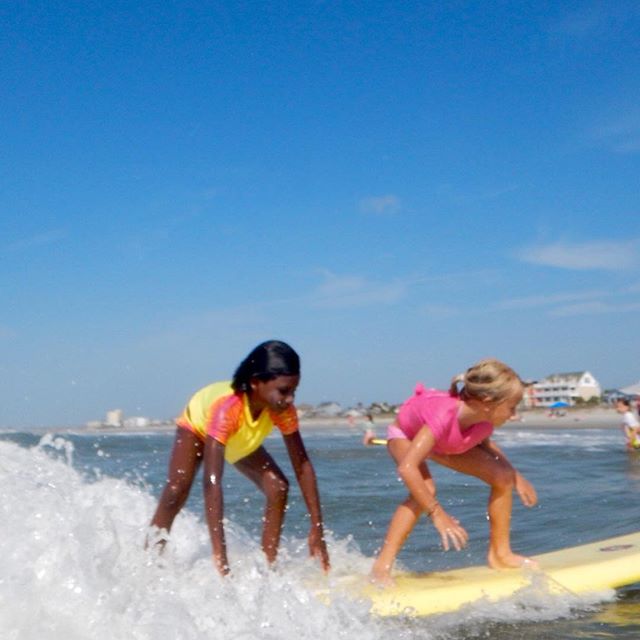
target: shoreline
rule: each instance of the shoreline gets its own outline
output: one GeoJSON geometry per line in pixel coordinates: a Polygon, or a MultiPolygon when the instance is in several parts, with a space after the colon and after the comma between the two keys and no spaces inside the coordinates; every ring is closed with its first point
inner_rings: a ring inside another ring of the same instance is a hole
{"type": "MultiPolygon", "coordinates": [[[[519,415],[519,419],[510,420],[498,429],[538,428],[553,429],[576,428],[609,428],[616,429],[620,427],[621,417],[613,408],[594,407],[596,408],[568,408],[562,416],[549,416],[549,409],[534,409],[524,411],[519,415]]],[[[325,417],[317,416],[300,418],[300,425],[302,430],[342,429],[361,433],[370,428],[377,431],[384,429],[395,419],[395,414],[384,414],[374,416],[373,423],[362,419],[357,419],[350,423],[348,418],[343,416],[335,417],[325,417]]]]}
{"type": "MultiPolygon", "coordinates": [[[[549,409],[533,409],[520,412],[518,419],[510,420],[498,429],[530,429],[605,428],[620,429],[621,417],[613,408],[594,407],[596,408],[567,408],[561,416],[549,416],[549,409]]],[[[363,434],[369,428],[380,434],[395,418],[394,414],[375,415],[372,423],[361,418],[350,422],[348,417],[327,417],[317,416],[300,418],[300,426],[302,431],[344,430],[350,432],[363,434]]],[[[174,422],[166,422],[158,425],[142,427],[88,427],[84,426],[1,429],[0,433],[15,432],[61,433],[119,434],[165,433],[174,431],[176,427],[174,422]]]]}
{"type": "MultiPolygon", "coordinates": [[[[538,428],[553,429],[576,428],[604,428],[619,429],[621,422],[621,416],[612,408],[594,407],[596,408],[569,408],[564,411],[564,415],[556,416],[551,416],[548,409],[532,409],[521,412],[518,419],[511,420],[497,429],[538,428]]],[[[355,431],[364,431],[369,428],[376,430],[386,428],[396,417],[391,414],[374,416],[373,424],[361,419],[356,419],[351,425],[346,417],[322,417],[300,418],[301,429],[345,428],[355,431]]]]}

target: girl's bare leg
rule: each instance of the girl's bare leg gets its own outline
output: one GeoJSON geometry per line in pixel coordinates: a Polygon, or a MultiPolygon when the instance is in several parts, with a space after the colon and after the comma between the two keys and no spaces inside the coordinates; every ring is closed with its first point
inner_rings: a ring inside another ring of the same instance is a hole
{"type": "MultiPolygon", "coordinates": [[[[370,576],[375,583],[384,586],[392,584],[391,570],[397,556],[405,541],[413,529],[422,512],[421,506],[409,495],[405,501],[396,509],[388,528],[381,550],[372,568],[370,576]]],[[[410,441],[401,439],[392,439],[388,445],[388,449],[396,464],[400,463],[410,446],[410,441]]],[[[431,493],[435,494],[435,485],[426,465],[422,463],[420,467],[421,474],[431,493]]]]}
{"type": "MultiPolygon", "coordinates": [[[[152,526],[169,531],[176,516],[187,500],[194,478],[202,460],[204,443],[193,433],[185,429],[178,427],[176,431],[174,443],[170,459],[167,479],[155,513],[151,521],[152,526]]],[[[160,541],[160,545],[164,546],[164,541],[160,541]]]]}
{"type": "Polygon", "coordinates": [[[289,488],[289,482],[274,460],[262,446],[253,453],[235,463],[236,468],[254,483],[263,493],[266,499],[262,540],[262,548],[267,560],[271,565],[276,560],[284,518],[289,488]]]}
{"type": "Polygon", "coordinates": [[[515,471],[509,464],[496,458],[493,454],[479,445],[462,454],[454,455],[433,455],[432,459],[442,465],[463,473],[479,478],[490,486],[490,493],[488,503],[488,511],[490,526],[490,535],[488,555],[488,564],[493,568],[509,568],[520,567],[529,560],[524,556],[514,553],[511,548],[510,541],[510,527],[513,497],[513,491],[515,484],[515,471]]]}

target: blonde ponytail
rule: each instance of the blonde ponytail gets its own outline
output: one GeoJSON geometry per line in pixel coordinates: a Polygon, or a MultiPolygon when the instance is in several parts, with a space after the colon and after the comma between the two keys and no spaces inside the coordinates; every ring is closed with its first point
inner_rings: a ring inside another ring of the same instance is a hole
{"type": "Polygon", "coordinates": [[[461,376],[456,376],[452,381],[451,394],[467,400],[480,400],[494,402],[500,402],[521,393],[525,385],[515,371],[507,365],[497,359],[489,358],[480,361],[471,367],[461,376]],[[462,389],[458,391],[458,385],[462,381],[462,389]],[[455,385],[456,393],[452,392],[455,385]]]}
{"type": "Polygon", "coordinates": [[[451,396],[458,397],[460,396],[460,385],[464,384],[465,376],[464,372],[452,377],[449,392],[451,396]]]}

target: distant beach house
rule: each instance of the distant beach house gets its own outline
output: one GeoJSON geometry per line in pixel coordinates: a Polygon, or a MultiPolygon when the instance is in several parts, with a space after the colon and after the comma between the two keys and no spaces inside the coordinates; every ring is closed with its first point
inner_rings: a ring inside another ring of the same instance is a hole
{"type": "Polygon", "coordinates": [[[103,424],[108,427],[121,427],[123,424],[123,411],[120,409],[116,409],[107,411],[106,418],[103,424]]]}
{"type": "Polygon", "coordinates": [[[316,416],[323,417],[336,417],[342,414],[343,410],[342,406],[337,402],[329,401],[324,402],[316,406],[314,413],[316,416]]]}
{"type": "Polygon", "coordinates": [[[525,395],[526,404],[531,407],[549,407],[559,402],[572,406],[601,397],[602,392],[600,384],[589,371],[572,372],[552,374],[533,384],[525,395]]]}

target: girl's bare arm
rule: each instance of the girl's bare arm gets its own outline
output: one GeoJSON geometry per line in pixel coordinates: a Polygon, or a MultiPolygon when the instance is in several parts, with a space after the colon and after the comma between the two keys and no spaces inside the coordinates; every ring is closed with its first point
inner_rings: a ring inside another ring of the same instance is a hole
{"type": "Polygon", "coordinates": [[[448,550],[451,542],[457,551],[466,545],[469,536],[457,519],[449,515],[442,507],[425,482],[420,471],[420,465],[424,463],[436,442],[430,429],[426,424],[420,430],[412,442],[407,452],[398,465],[398,472],[412,496],[430,518],[440,535],[444,549],[448,550]]]}
{"type": "Polygon", "coordinates": [[[283,436],[291,462],[311,519],[311,526],[309,536],[309,544],[310,554],[320,560],[323,570],[328,571],[330,567],[330,563],[324,535],[324,528],[316,476],[314,468],[309,458],[300,433],[297,431],[291,434],[283,436]]]}

